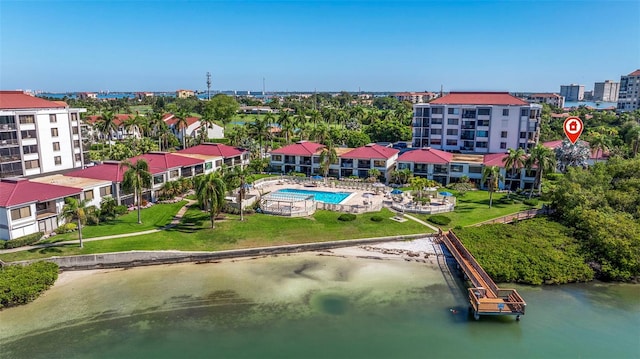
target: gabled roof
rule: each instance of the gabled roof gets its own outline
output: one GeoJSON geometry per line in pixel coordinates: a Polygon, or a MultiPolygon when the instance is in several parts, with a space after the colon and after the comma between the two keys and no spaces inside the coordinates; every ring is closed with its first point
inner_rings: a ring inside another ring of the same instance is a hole
{"type": "Polygon", "coordinates": [[[399,150],[374,144],[369,144],[364,146],[356,148],[346,153],[341,156],[342,158],[365,159],[388,159],[399,153],[399,150]]]}
{"type": "Polygon", "coordinates": [[[505,159],[508,155],[507,153],[491,153],[493,154],[488,154],[484,155],[483,165],[486,166],[496,166],[502,168],[506,167],[504,163],[505,159]]]}
{"type": "Polygon", "coordinates": [[[408,151],[399,156],[397,160],[399,162],[429,163],[432,164],[445,164],[450,163],[453,157],[453,154],[448,152],[439,150],[433,149],[429,147],[425,147],[417,150],[408,151]]]}
{"type": "Polygon", "coordinates": [[[28,95],[21,91],[0,91],[0,109],[20,109],[43,108],[64,108],[68,107],[67,104],[61,101],[51,101],[28,95]]]}
{"type": "MultiPolygon", "coordinates": [[[[116,126],[120,126],[126,121],[134,117],[134,115],[130,114],[116,114],[115,117],[114,122],[116,126]]],[[[88,116],[86,121],[91,124],[94,124],[103,118],[102,117],[101,115],[91,115],[93,116],[88,116]]]]}
{"type": "Polygon", "coordinates": [[[200,154],[214,156],[221,156],[225,158],[230,158],[235,157],[241,155],[247,151],[223,144],[217,143],[202,143],[202,144],[192,147],[178,151],[178,153],[185,154],[200,154]]]}
{"type": "Polygon", "coordinates": [[[640,76],[640,69],[634,71],[628,75],[626,76],[640,76]]]}
{"type": "Polygon", "coordinates": [[[535,98],[557,98],[561,97],[561,96],[555,93],[536,93],[538,94],[534,94],[530,95],[530,97],[535,98]]]}
{"type": "Polygon", "coordinates": [[[271,154],[278,154],[296,156],[311,156],[319,152],[322,148],[326,147],[323,145],[318,143],[306,141],[299,141],[299,142],[285,146],[281,148],[271,151],[271,154]]]}
{"type": "Polygon", "coordinates": [[[196,165],[205,162],[201,159],[199,159],[176,155],[175,154],[160,152],[153,152],[134,157],[129,159],[130,162],[134,163],[141,159],[147,162],[149,166],[149,172],[156,174],[164,172],[170,169],[196,165]]]}
{"type": "Polygon", "coordinates": [[[46,201],[76,195],[81,193],[81,189],[57,185],[34,182],[24,179],[4,179],[0,181],[0,207],[10,207],[23,204],[46,201]]]}
{"type": "MultiPolygon", "coordinates": [[[[172,126],[176,124],[178,122],[179,118],[176,116],[169,116],[164,119],[164,121],[167,125],[172,126]]],[[[187,128],[188,127],[197,122],[201,119],[197,117],[188,117],[186,120],[187,124],[187,128]]]]}
{"type": "Polygon", "coordinates": [[[507,92],[451,92],[451,93],[430,102],[430,104],[447,104],[470,105],[515,105],[520,106],[525,105],[529,105],[529,103],[516,97],[511,95],[507,92]]]}
{"type": "Polygon", "coordinates": [[[120,166],[120,162],[114,161],[112,162],[106,162],[102,164],[86,168],[65,173],[66,176],[88,178],[111,181],[112,182],[123,182],[123,175],[127,168],[126,167],[122,168],[120,166]]]}

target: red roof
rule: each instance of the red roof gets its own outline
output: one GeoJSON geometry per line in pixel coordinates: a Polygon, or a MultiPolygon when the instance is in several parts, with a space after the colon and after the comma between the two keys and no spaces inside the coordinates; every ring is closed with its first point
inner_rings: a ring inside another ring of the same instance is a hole
{"type": "Polygon", "coordinates": [[[555,93],[537,93],[539,94],[534,94],[530,95],[530,97],[547,98],[557,98],[561,97],[561,96],[555,93]]]}
{"type": "Polygon", "coordinates": [[[433,149],[429,147],[425,147],[417,150],[408,151],[399,156],[397,160],[399,163],[400,161],[405,162],[424,163],[437,164],[446,164],[452,161],[453,154],[448,152],[439,150],[433,149]]]}
{"type": "Polygon", "coordinates": [[[0,91],[0,109],[19,109],[42,108],[66,108],[67,104],[61,101],[51,101],[28,95],[21,91],[0,91]]]}
{"type": "Polygon", "coordinates": [[[344,158],[363,159],[388,159],[399,153],[399,150],[374,144],[370,144],[368,145],[356,148],[340,156],[340,157],[344,158]]]}
{"type": "MultiPolygon", "coordinates": [[[[134,115],[128,114],[116,114],[115,117],[114,124],[115,122],[116,126],[120,126],[126,121],[134,117],[134,115]]],[[[93,124],[95,123],[103,117],[99,115],[92,115],[87,118],[87,122],[93,124]]]]}
{"type": "Polygon", "coordinates": [[[77,170],[65,173],[66,176],[75,177],[85,178],[89,178],[101,180],[105,180],[113,182],[123,182],[123,175],[127,168],[120,168],[120,162],[113,162],[106,162],[102,164],[86,168],[86,169],[77,170]]]}
{"type": "Polygon", "coordinates": [[[529,104],[529,103],[511,95],[507,92],[451,92],[451,93],[430,102],[430,104],[447,104],[470,105],[516,105],[520,106],[529,104]]]}
{"type": "Polygon", "coordinates": [[[145,160],[149,166],[149,171],[153,174],[161,173],[173,168],[191,166],[203,163],[203,160],[167,153],[153,152],[155,153],[148,153],[128,159],[133,163],[141,159],[145,160]]]}
{"type": "Polygon", "coordinates": [[[297,156],[310,156],[315,154],[326,146],[314,142],[302,141],[296,143],[288,145],[278,149],[271,151],[271,154],[277,154],[297,156]]]}
{"type": "Polygon", "coordinates": [[[483,161],[483,165],[486,166],[497,166],[503,168],[505,167],[504,163],[505,159],[508,155],[507,153],[494,153],[492,154],[488,154],[484,155],[483,161]]]}
{"type": "Polygon", "coordinates": [[[640,76],[640,69],[636,70],[628,75],[626,76],[640,76]]]}
{"type": "Polygon", "coordinates": [[[224,144],[216,143],[204,143],[199,145],[178,151],[178,153],[185,154],[197,154],[215,156],[221,156],[225,158],[230,158],[235,157],[241,155],[246,151],[230,146],[224,144]]]}
{"type": "Polygon", "coordinates": [[[15,180],[9,179],[3,179],[0,183],[0,207],[9,207],[17,205],[44,201],[76,195],[82,193],[81,189],[64,186],[35,182],[31,182],[25,179],[19,179],[15,180]]]}
{"type": "MultiPolygon", "coordinates": [[[[166,124],[170,126],[175,125],[178,121],[178,117],[176,116],[166,116],[166,114],[164,119],[163,119],[166,124]]],[[[188,127],[197,122],[201,119],[200,118],[194,117],[189,117],[186,119],[187,123],[187,127],[188,127]]]]}

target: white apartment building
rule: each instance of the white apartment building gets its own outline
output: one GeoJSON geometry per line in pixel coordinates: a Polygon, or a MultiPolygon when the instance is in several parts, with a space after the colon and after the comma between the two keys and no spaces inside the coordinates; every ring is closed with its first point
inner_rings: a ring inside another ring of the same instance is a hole
{"type": "Polygon", "coordinates": [[[399,101],[408,101],[413,104],[422,103],[426,103],[433,99],[437,98],[438,94],[431,92],[400,92],[402,93],[397,93],[392,96],[399,101]]]}
{"type": "Polygon", "coordinates": [[[539,104],[545,103],[560,108],[564,108],[565,101],[564,97],[558,94],[554,93],[538,93],[527,96],[528,101],[532,103],[541,103],[539,104]]]}
{"type": "Polygon", "coordinates": [[[571,84],[569,85],[561,85],[560,95],[564,97],[566,101],[575,102],[584,100],[584,85],[571,84]]]}
{"type": "Polygon", "coordinates": [[[427,104],[414,104],[413,131],[413,147],[428,147],[446,151],[468,153],[492,153],[505,152],[507,148],[531,148],[538,142],[542,105],[532,104],[513,96],[506,92],[451,92],[450,94],[437,99],[427,104]]]}
{"type": "Polygon", "coordinates": [[[594,101],[613,102],[618,102],[618,96],[620,83],[609,80],[604,81],[606,82],[597,82],[594,84],[593,99],[594,101]]]}
{"type": "Polygon", "coordinates": [[[639,69],[625,76],[621,76],[617,109],[618,111],[623,112],[634,111],[640,109],[640,69],[639,69]]]}
{"type": "Polygon", "coordinates": [[[50,101],[28,95],[20,91],[0,91],[0,177],[16,177],[36,175],[83,167],[83,157],[80,113],[87,111],[80,108],[69,108],[67,104],[61,101],[50,101]]]}

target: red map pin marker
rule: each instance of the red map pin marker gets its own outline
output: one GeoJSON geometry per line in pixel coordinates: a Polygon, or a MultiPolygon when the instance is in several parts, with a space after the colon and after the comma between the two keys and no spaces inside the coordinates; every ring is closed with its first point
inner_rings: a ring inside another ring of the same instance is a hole
{"type": "Polygon", "coordinates": [[[564,122],[563,127],[565,133],[567,137],[571,142],[573,144],[575,144],[583,131],[584,125],[583,127],[583,122],[580,118],[575,116],[567,117],[564,122]]]}

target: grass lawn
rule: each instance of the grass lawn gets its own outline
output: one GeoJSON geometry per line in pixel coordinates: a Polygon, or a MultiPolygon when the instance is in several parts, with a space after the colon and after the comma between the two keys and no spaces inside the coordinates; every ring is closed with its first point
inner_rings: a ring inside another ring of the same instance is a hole
{"type": "Polygon", "coordinates": [[[281,177],[281,175],[279,174],[253,174],[247,177],[247,183],[252,183],[257,180],[259,179],[271,177],[281,177]]]}
{"type": "MultiPolygon", "coordinates": [[[[102,223],[98,225],[83,226],[83,238],[91,238],[112,235],[139,232],[162,227],[170,223],[173,218],[186,201],[182,201],[171,204],[157,204],[149,208],[141,209],[141,216],[142,224],[137,224],[137,210],[132,211],[111,221],[102,223]]],[[[41,243],[57,242],[69,240],[75,240],[78,236],[77,232],[71,232],[51,237],[41,243]]]]}
{"type": "MultiPolygon", "coordinates": [[[[505,193],[493,193],[493,203],[491,208],[489,208],[489,195],[487,191],[469,191],[462,197],[457,197],[457,204],[453,212],[439,214],[447,217],[452,220],[449,225],[441,227],[444,229],[449,229],[458,226],[467,226],[502,216],[532,208],[521,203],[508,204],[500,203],[500,199],[508,195],[505,193]]],[[[517,198],[522,199],[524,198],[511,193],[511,198],[517,198]]],[[[423,219],[429,218],[427,214],[423,219]]],[[[538,207],[542,206],[539,203],[538,207]]],[[[456,191],[446,190],[452,192],[456,191]]]]}
{"type": "Polygon", "coordinates": [[[135,250],[179,250],[210,251],[291,244],[409,234],[428,233],[430,229],[411,220],[400,223],[391,220],[393,213],[387,209],[374,213],[358,215],[356,220],[351,222],[343,222],[336,220],[341,213],[326,211],[317,211],[312,218],[290,218],[258,214],[245,216],[245,222],[240,222],[237,216],[227,216],[227,220],[217,221],[215,229],[211,229],[208,215],[194,206],[188,210],[183,219],[182,224],[174,228],[156,233],[145,235],[90,242],[85,242],[83,250],[76,245],[71,245],[11,253],[0,256],[3,261],[12,261],[57,256],[113,252],[135,250]],[[375,222],[370,219],[374,214],[385,218],[380,222],[375,222]]]}

